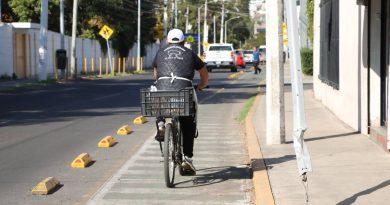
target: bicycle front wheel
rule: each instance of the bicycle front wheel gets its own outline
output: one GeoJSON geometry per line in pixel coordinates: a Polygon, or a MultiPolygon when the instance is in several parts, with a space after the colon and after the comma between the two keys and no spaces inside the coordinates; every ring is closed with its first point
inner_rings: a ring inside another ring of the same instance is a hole
{"type": "Polygon", "coordinates": [[[176,166],[175,161],[174,138],[173,140],[174,131],[173,133],[173,127],[171,123],[168,123],[165,128],[164,145],[164,171],[166,186],[169,188],[173,187],[175,171],[176,166]]]}

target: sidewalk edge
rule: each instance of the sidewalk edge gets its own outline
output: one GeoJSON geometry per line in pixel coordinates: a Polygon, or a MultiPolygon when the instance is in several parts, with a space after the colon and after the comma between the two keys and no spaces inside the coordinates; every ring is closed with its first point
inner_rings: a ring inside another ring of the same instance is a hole
{"type": "Polygon", "coordinates": [[[269,180],[267,169],[265,164],[255,129],[252,120],[258,104],[260,100],[261,96],[258,94],[256,97],[255,102],[251,108],[245,120],[245,134],[247,146],[248,153],[253,173],[252,180],[254,188],[255,194],[255,205],[275,205],[275,203],[272,192],[271,186],[269,180]]]}

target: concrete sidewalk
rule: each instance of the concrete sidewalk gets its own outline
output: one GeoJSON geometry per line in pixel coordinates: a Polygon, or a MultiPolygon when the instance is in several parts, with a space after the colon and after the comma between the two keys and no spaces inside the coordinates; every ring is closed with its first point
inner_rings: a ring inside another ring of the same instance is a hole
{"type": "MultiPolygon", "coordinates": [[[[360,134],[345,124],[315,99],[312,87],[312,78],[304,76],[304,97],[307,125],[307,130],[304,137],[311,156],[313,172],[308,173],[309,193],[309,204],[328,205],[337,204],[341,205],[354,204],[389,204],[390,198],[390,155],[386,153],[366,136],[360,134]]],[[[305,205],[305,190],[298,172],[292,140],[292,105],[289,68],[285,68],[285,103],[286,143],[279,145],[266,145],[266,99],[265,92],[262,93],[254,116],[253,121],[266,165],[274,199],[277,205],[305,205]]]]}

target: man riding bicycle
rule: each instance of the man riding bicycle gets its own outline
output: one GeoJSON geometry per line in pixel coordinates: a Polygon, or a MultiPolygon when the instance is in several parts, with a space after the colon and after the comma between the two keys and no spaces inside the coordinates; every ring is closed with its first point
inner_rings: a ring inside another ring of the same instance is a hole
{"type": "MultiPolygon", "coordinates": [[[[203,61],[191,50],[185,47],[184,46],[184,33],[179,29],[173,29],[168,33],[167,40],[168,45],[167,45],[159,49],[154,60],[154,77],[156,81],[156,86],[158,90],[179,90],[188,87],[193,87],[192,82],[196,69],[200,75],[200,83],[196,86],[196,90],[199,91],[206,87],[208,83],[208,71],[203,61]]],[[[183,170],[190,175],[196,175],[196,170],[192,162],[194,139],[196,135],[196,117],[192,116],[178,118],[183,132],[183,145],[184,159],[182,165],[183,170]]],[[[161,117],[156,118],[157,131],[155,139],[158,141],[164,141],[164,131],[165,119],[161,117]]]]}

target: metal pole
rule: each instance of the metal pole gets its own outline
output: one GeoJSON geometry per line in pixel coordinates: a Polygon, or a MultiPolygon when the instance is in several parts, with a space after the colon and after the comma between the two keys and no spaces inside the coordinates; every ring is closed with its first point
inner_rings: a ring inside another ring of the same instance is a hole
{"type": "Polygon", "coordinates": [[[200,56],[200,47],[201,49],[200,43],[200,39],[201,41],[200,36],[200,8],[198,8],[198,56],[200,56]]]}
{"type": "Polygon", "coordinates": [[[224,41],[226,44],[227,40],[227,31],[226,33],[227,27],[227,22],[230,20],[226,20],[228,21],[225,21],[224,34],[224,41]]]}
{"type": "Polygon", "coordinates": [[[171,25],[170,29],[174,28],[174,13],[175,5],[173,1],[171,4],[172,9],[171,7],[171,25]]]}
{"type": "Polygon", "coordinates": [[[174,4],[175,2],[175,28],[177,28],[177,19],[178,13],[177,4],[177,0],[175,0],[174,4]]]}
{"type": "MultiPolygon", "coordinates": [[[[65,46],[63,45],[65,44],[64,41],[64,0],[60,0],[60,49],[64,49],[65,46]]],[[[59,72],[59,79],[66,79],[65,74],[65,69],[60,69],[59,72]]]]}
{"type": "Polygon", "coordinates": [[[188,33],[188,24],[189,12],[189,8],[187,5],[186,14],[186,20],[185,29],[185,33],[188,33]]]}
{"type": "Polygon", "coordinates": [[[226,22],[225,20],[225,28],[224,32],[226,32],[224,34],[225,38],[226,39],[224,39],[226,44],[227,40],[227,23],[232,20],[239,18],[241,17],[235,17],[230,19],[229,18],[226,22]]]}
{"type": "Polygon", "coordinates": [[[109,63],[110,67],[110,72],[111,74],[115,74],[114,71],[114,69],[112,65],[112,61],[110,47],[108,39],[106,39],[107,46],[108,58],[109,63]]]}
{"type": "Polygon", "coordinates": [[[64,0],[60,0],[60,35],[61,33],[60,42],[60,48],[63,49],[64,49],[64,0]]]}
{"type": "Polygon", "coordinates": [[[276,0],[272,1],[266,1],[267,10],[266,21],[266,44],[267,48],[266,63],[266,81],[267,85],[266,90],[266,121],[267,127],[266,132],[267,144],[282,144],[285,140],[285,124],[284,101],[284,71],[282,57],[282,17],[283,13],[282,4],[282,0],[276,0]]]}
{"type": "Polygon", "coordinates": [[[167,35],[167,22],[168,16],[167,11],[168,7],[167,9],[168,4],[168,0],[164,0],[164,39],[167,35]]]}
{"type": "Polygon", "coordinates": [[[39,57],[39,70],[40,68],[39,76],[39,80],[47,80],[46,66],[47,46],[47,37],[48,17],[48,0],[42,0],[41,3],[41,8],[40,27],[40,38],[39,57]]]}
{"type": "Polygon", "coordinates": [[[207,3],[208,1],[206,0],[204,6],[205,6],[204,11],[204,26],[203,31],[204,29],[203,38],[203,47],[207,41],[208,43],[208,36],[207,21],[207,3]]]}
{"type": "Polygon", "coordinates": [[[0,24],[2,21],[2,11],[1,2],[3,1],[0,0],[0,24]]]}
{"type": "Polygon", "coordinates": [[[216,43],[216,19],[214,14],[213,19],[213,43],[216,43]]]}
{"type": "Polygon", "coordinates": [[[286,8],[288,28],[288,33],[289,45],[291,56],[290,66],[291,72],[291,79],[293,102],[293,137],[294,145],[298,167],[299,173],[302,175],[306,174],[308,171],[312,171],[310,156],[308,152],[307,148],[304,142],[303,135],[307,128],[305,116],[303,93],[303,87],[301,73],[301,68],[300,49],[298,31],[297,11],[296,4],[286,0],[286,8]]]}
{"type": "Polygon", "coordinates": [[[78,0],[74,0],[73,3],[73,11],[72,26],[72,30],[71,49],[71,74],[72,78],[77,78],[77,74],[76,55],[76,36],[77,18],[77,14],[78,0]]]}
{"type": "Polygon", "coordinates": [[[137,56],[138,54],[137,63],[137,68],[140,70],[142,70],[142,68],[140,68],[141,49],[141,0],[138,0],[138,21],[137,38],[137,56]]]}
{"type": "Polygon", "coordinates": [[[225,42],[223,41],[224,29],[223,27],[224,23],[224,16],[225,14],[224,9],[225,11],[224,6],[224,0],[222,0],[222,12],[221,23],[220,38],[220,43],[221,43],[225,42]]]}

